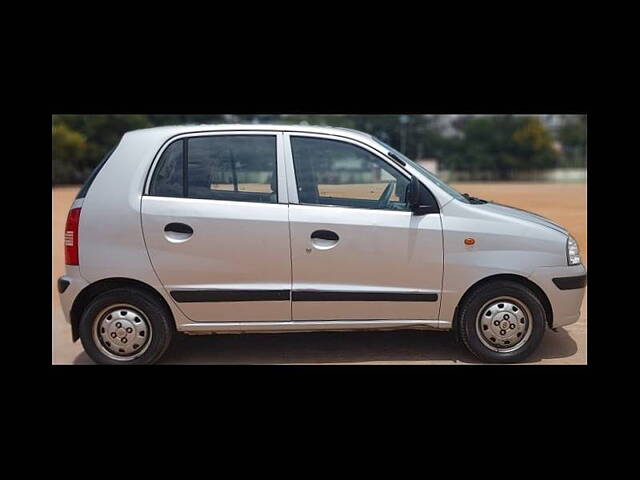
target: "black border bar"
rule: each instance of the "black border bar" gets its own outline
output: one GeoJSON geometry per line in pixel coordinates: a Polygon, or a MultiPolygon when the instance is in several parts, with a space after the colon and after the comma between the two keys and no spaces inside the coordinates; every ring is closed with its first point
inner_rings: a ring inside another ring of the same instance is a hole
{"type": "Polygon", "coordinates": [[[438,295],[433,293],[373,292],[341,292],[319,291],[292,291],[292,301],[384,301],[401,302],[405,301],[414,302],[434,302],[438,300],[438,295]]]}
{"type": "Polygon", "coordinates": [[[281,301],[290,299],[290,290],[190,290],[188,291],[171,291],[171,295],[176,302],[183,303],[210,302],[234,302],[257,301],[281,301]]]}
{"type": "Polygon", "coordinates": [[[411,302],[434,302],[438,300],[438,295],[434,293],[394,292],[347,292],[325,291],[307,291],[301,290],[292,292],[288,290],[189,290],[187,291],[171,291],[171,295],[176,302],[183,303],[208,302],[233,302],[256,301],[282,301],[290,299],[290,293],[292,301],[368,301],[411,302]]]}

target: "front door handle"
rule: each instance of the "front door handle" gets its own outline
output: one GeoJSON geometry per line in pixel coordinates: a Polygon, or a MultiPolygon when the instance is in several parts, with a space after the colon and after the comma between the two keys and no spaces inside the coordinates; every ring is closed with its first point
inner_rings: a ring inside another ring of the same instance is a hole
{"type": "Polygon", "coordinates": [[[193,228],[186,224],[182,223],[168,223],[164,228],[165,236],[169,241],[174,242],[181,242],[186,240],[190,238],[193,234],[193,228]]]}

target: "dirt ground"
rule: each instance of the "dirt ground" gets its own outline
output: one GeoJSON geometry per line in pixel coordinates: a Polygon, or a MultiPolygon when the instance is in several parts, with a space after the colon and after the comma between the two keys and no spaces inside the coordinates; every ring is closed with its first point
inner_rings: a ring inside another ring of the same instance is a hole
{"type": "MultiPolygon", "coordinates": [[[[477,362],[450,334],[441,332],[411,331],[365,332],[220,335],[214,336],[194,336],[178,335],[160,363],[173,364],[468,364],[477,362]]],[[[586,213],[586,183],[562,184],[509,183],[453,184],[457,190],[479,197],[531,211],[549,218],[568,228],[579,244],[583,262],[587,264],[586,213]]],[[[64,273],[63,230],[68,210],[79,187],[61,187],[52,189],[52,364],[93,364],[84,352],[80,342],[72,343],[70,328],[63,317],[56,287],[57,278],[64,273]]],[[[586,364],[587,309],[585,296],[579,321],[554,333],[548,330],[539,348],[527,362],[533,364],[586,364]]]]}

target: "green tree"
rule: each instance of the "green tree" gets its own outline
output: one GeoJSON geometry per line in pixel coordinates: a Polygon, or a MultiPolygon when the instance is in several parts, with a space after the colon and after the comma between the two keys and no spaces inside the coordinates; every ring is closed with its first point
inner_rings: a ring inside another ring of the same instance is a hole
{"type": "Polygon", "coordinates": [[[502,115],[464,116],[455,119],[453,126],[461,135],[445,137],[439,129],[441,124],[434,115],[312,115],[242,114],[234,115],[172,114],[124,115],[53,115],[52,149],[54,158],[53,171],[53,183],[82,183],[108,150],[114,147],[126,131],[162,125],[240,123],[270,123],[323,125],[350,128],[366,132],[378,138],[412,158],[438,158],[443,168],[474,172],[486,171],[497,172],[502,179],[508,179],[516,170],[562,166],[583,166],[586,149],[586,117],[573,115],[562,117],[564,123],[555,131],[556,139],[565,147],[562,156],[553,149],[554,139],[541,121],[536,117],[502,115]]]}
{"type": "Polygon", "coordinates": [[[146,115],[137,115],[119,114],[117,115],[60,115],[56,116],[58,121],[67,125],[74,130],[81,132],[85,135],[88,143],[87,160],[87,165],[91,170],[100,161],[109,150],[116,146],[123,134],[131,130],[146,128],[153,126],[146,115]]]}
{"type": "Polygon", "coordinates": [[[190,124],[205,124],[212,123],[210,124],[226,123],[226,120],[223,115],[213,115],[195,114],[191,115],[187,114],[177,115],[163,115],[154,114],[146,116],[151,126],[181,125],[190,124]]]}
{"type": "Polygon", "coordinates": [[[538,117],[506,115],[498,116],[480,116],[462,119],[459,123],[464,137],[458,141],[454,142],[450,165],[453,169],[476,172],[481,171],[495,171],[499,180],[509,180],[515,171],[554,167],[558,160],[558,155],[553,147],[553,137],[538,117]]]}
{"type": "Polygon", "coordinates": [[[558,132],[558,139],[561,143],[564,149],[563,162],[563,166],[572,167],[586,167],[587,120],[586,115],[567,115],[563,117],[563,123],[558,132]]]}
{"type": "Polygon", "coordinates": [[[85,160],[88,147],[85,136],[80,133],[69,128],[66,124],[53,122],[52,131],[52,184],[65,183],[80,183],[83,179],[83,164],[85,160]]]}
{"type": "Polygon", "coordinates": [[[522,170],[527,169],[540,169],[551,168],[557,166],[559,156],[554,148],[554,140],[549,130],[546,128],[538,117],[527,117],[521,120],[521,124],[517,130],[513,133],[514,147],[514,153],[518,160],[515,167],[522,170]]]}
{"type": "Polygon", "coordinates": [[[53,183],[83,183],[94,168],[110,149],[116,146],[123,134],[128,131],[152,126],[146,115],[53,115],[52,150],[58,154],[54,154],[53,175],[53,183]],[[78,149],[72,154],[68,143],[74,141],[79,142],[78,137],[73,135],[74,132],[83,138],[84,147],[78,149]]]}

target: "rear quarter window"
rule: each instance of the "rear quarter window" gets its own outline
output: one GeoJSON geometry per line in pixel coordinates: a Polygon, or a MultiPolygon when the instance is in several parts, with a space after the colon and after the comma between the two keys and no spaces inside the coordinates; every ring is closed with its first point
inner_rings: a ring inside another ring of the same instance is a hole
{"type": "Polygon", "coordinates": [[[150,196],[173,197],[184,197],[184,160],[183,156],[184,148],[183,144],[184,140],[179,140],[174,142],[166,148],[159,160],[158,165],[154,172],[149,190],[150,196]]]}

